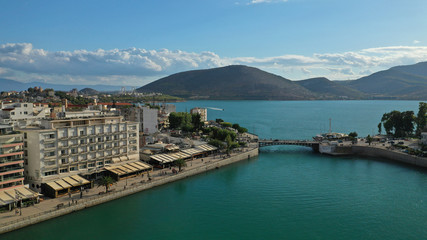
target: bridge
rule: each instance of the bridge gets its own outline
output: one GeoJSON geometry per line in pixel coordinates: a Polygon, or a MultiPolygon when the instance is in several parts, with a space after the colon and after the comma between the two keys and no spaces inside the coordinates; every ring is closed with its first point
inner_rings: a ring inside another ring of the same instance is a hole
{"type": "Polygon", "coordinates": [[[318,151],[319,146],[319,142],[314,141],[302,140],[283,140],[277,139],[273,140],[271,139],[269,140],[265,139],[259,139],[258,141],[259,147],[271,146],[278,145],[294,145],[310,147],[314,150],[318,151]]]}

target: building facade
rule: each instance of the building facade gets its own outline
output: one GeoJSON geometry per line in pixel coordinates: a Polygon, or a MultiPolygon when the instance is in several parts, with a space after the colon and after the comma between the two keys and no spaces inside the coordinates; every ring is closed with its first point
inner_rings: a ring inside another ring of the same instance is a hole
{"type": "Polygon", "coordinates": [[[19,133],[13,131],[12,126],[4,125],[0,125],[0,191],[3,190],[15,188],[24,185],[24,164],[23,135],[19,133]]]}
{"type": "Polygon", "coordinates": [[[41,125],[37,127],[28,127],[20,130],[24,133],[25,166],[25,180],[33,190],[40,192],[42,184],[58,179],[78,174],[90,179],[103,170],[104,166],[119,162],[133,160],[139,160],[139,127],[138,123],[124,121],[121,116],[101,116],[97,117],[93,117],[66,119],[43,120],[41,125]]]}
{"type": "Polygon", "coordinates": [[[194,108],[190,110],[190,113],[193,114],[200,114],[202,123],[207,121],[207,109],[205,108],[194,108]]]}
{"type": "Polygon", "coordinates": [[[152,134],[158,131],[158,117],[159,113],[158,109],[147,107],[142,107],[138,106],[123,110],[123,114],[126,120],[132,121],[134,122],[138,122],[139,124],[140,131],[144,134],[152,134]]]}

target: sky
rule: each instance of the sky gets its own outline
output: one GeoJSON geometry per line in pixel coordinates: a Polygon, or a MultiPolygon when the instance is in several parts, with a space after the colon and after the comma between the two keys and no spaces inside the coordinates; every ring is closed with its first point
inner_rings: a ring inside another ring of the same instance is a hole
{"type": "Polygon", "coordinates": [[[9,79],[25,82],[38,81],[67,84],[103,84],[125,86],[142,86],[150,82],[177,72],[240,64],[259,68],[291,80],[300,80],[315,77],[326,77],[332,80],[351,80],[399,65],[407,65],[427,60],[427,1],[423,0],[232,0],[132,0],[50,1],[0,0],[0,78],[9,79]]]}

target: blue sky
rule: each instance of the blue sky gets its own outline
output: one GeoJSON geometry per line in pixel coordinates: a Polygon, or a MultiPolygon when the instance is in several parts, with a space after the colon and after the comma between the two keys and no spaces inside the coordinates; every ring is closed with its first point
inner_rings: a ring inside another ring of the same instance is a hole
{"type": "Polygon", "coordinates": [[[45,81],[50,82],[131,85],[139,86],[176,72],[237,64],[243,64],[260,68],[293,80],[322,76],[335,80],[353,79],[397,65],[427,61],[427,1],[363,0],[238,0],[234,1],[216,0],[197,0],[179,1],[175,0],[137,1],[31,1],[3,0],[0,5],[0,77],[24,81],[45,81]]]}

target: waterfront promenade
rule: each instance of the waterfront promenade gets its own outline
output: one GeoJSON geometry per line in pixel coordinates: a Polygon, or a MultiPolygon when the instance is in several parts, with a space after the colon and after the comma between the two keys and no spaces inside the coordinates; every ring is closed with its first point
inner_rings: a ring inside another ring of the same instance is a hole
{"type": "Polygon", "coordinates": [[[16,214],[15,211],[11,211],[0,213],[0,234],[6,232],[11,231],[43,221],[106,202],[138,192],[178,180],[214,169],[258,155],[258,148],[257,144],[253,144],[244,148],[239,148],[228,156],[222,153],[199,159],[187,161],[187,167],[184,167],[182,173],[174,174],[171,169],[156,169],[150,174],[151,180],[150,182],[146,174],[141,176],[135,177],[120,181],[113,185],[110,192],[106,195],[105,191],[105,187],[96,187],[84,191],[81,199],[80,193],[71,194],[71,198],[68,196],[52,199],[47,199],[33,206],[27,207],[22,209],[22,215],[16,214]],[[58,208],[58,205],[63,205],[63,207],[58,208]]]}

